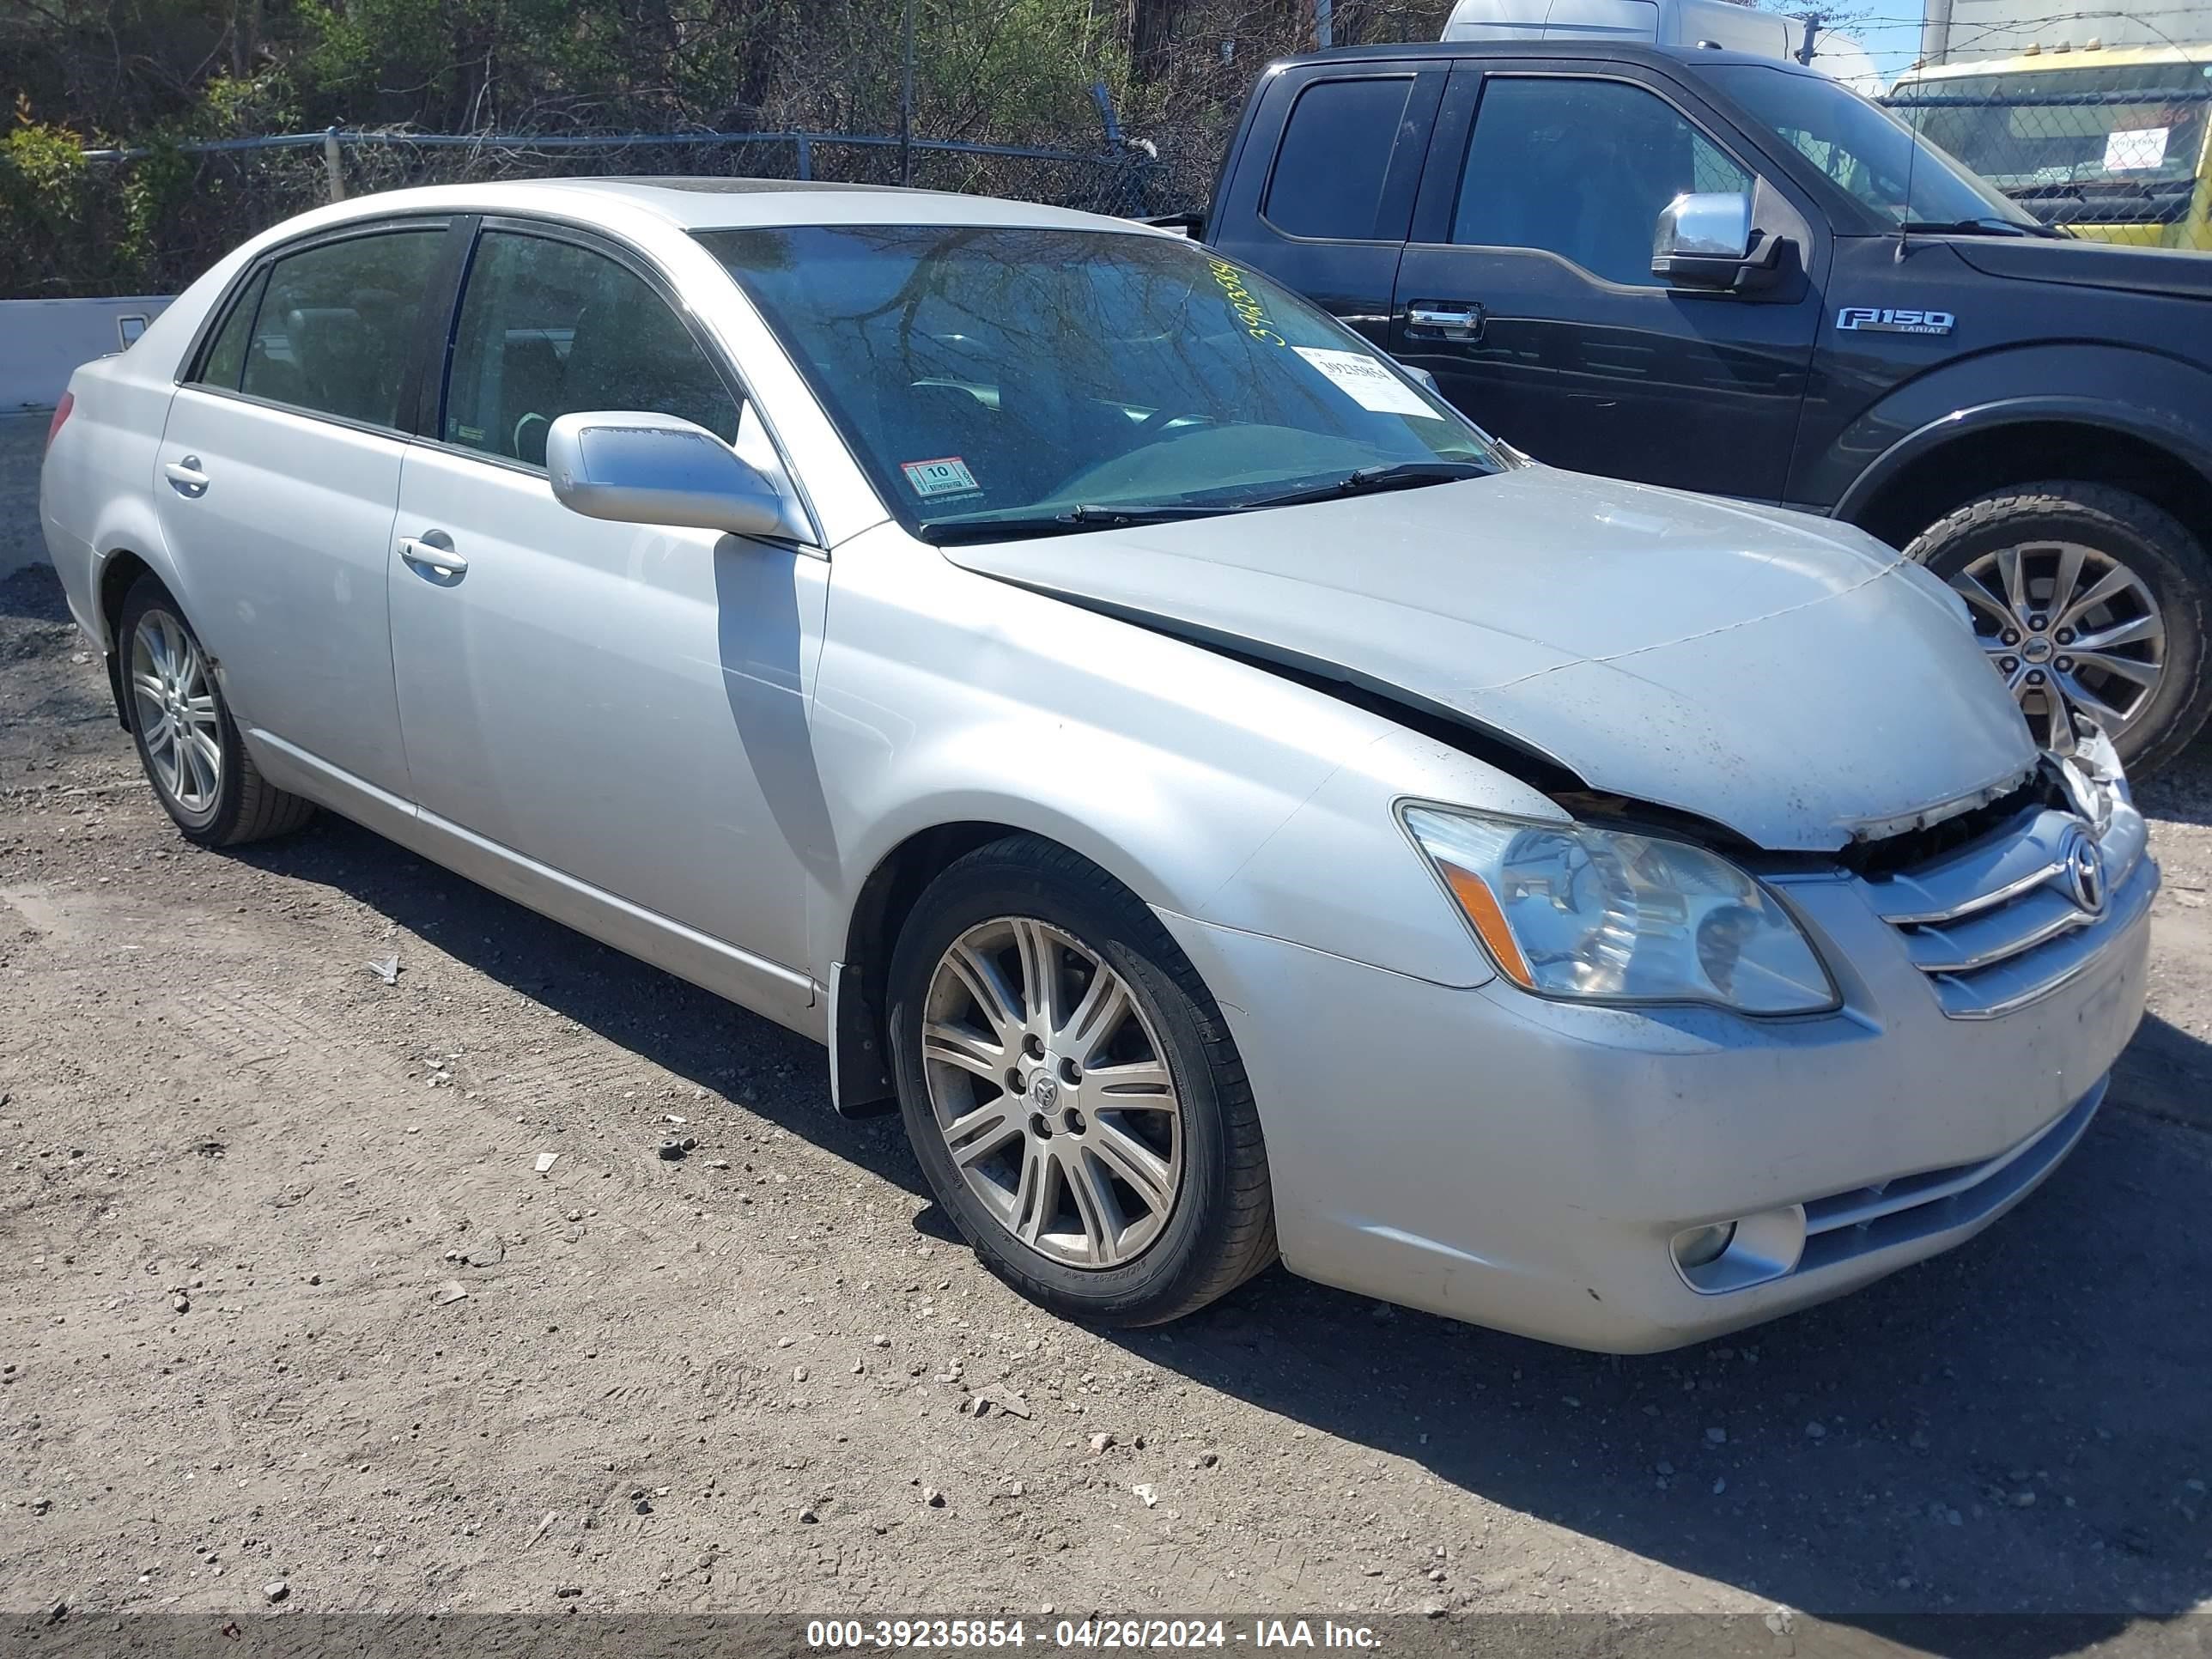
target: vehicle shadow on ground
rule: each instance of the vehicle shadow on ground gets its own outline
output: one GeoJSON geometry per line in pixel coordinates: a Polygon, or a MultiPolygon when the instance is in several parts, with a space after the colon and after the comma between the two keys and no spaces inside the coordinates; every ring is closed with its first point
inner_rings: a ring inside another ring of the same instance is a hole
{"type": "Polygon", "coordinates": [[[1454,1486],[1684,1571],[1936,1652],[2026,1656],[2068,1654],[2140,1624],[2192,1617],[2212,1591],[2212,1231],[2195,1224],[2212,1191],[2212,1146],[2199,1132],[2207,1120],[2159,1056],[2212,1077],[2212,1047],[2153,1017],[2122,1068],[2110,1103],[2073,1158],[2020,1208],[1967,1246],[1832,1304],[1676,1353],[1625,1358],[1583,1354],[1348,1298],[1279,1271],[1179,1326],[1121,1338],[1130,1352],[1318,1430],[1414,1462],[1454,1486]]]}
{"type": "Polygon", "coordinates": [[[820,1045],[491,892],[333,814],[324,813],[302,835],[234,848],[228,855],[287,878],[325,884],[359,901],[474,969],[690,1083],[731,1100],[918,1196],[928,1195],[895,1115],[850,1120],[838,1116],[829,1103],[826,1052],[820,1045]]]}
{"type": "MultiPolygon", "coordinates": [[[[2201,1135],[2125,1108],[2108,1107],[2073,1158],[2026,1205],[1971,1245],[1841,1302],[1677,1354],[1624,1358],[1588,1355],[1372,1304],[1273,1270],[1192,1320],[1114,1339],[1145,1361],[1322,1433],[1410,1461],[1456,1487],[1688,1573],[1941,1651],[2052,1656],[2192,1607],[2212,1593],[2212,1499],[2187,1484],[2212,1475],[2212,1231],[2201,1224],[2212,1188],[2212,1152],[2201,1135]],[[1911,1626],[1911,1615],[1996,1613],[2024,1607],[2075,1615],[2052,1624],[1911,1626]]],[[[624,1048],[926,1200],[927,1191],[895,1116],[848,1121],[830,1109],[823,1054],[816,1045],[525,910],[343,821],[327,817],[304,836],[240,851],[261,868],[349,893],[459,959],[624,1048]]],[[[2212,1074],[2212,1048],[2154,1019],[2151,1063],[2124,1074],[2115,1095],[2156,1112],[2180,1075],[2212,1074]]],[[[1450,1537],[1447,1589],[1479,1607],[1484,1563],[1474,1539],[1450,1537]]],[[[950,1238],[941,1212],[925,1202],[915,1225],[950,1238]]]]}
{"type": "Polygon", "coordinates": [[[2184,822],[2202,827],[2212,825],[2212,728],[2208,728],[2174,761],[2154,776],[2138,781],[2135,792],[2139,805],[2156,817],[2184,822]]]}
{"type": "Polygon", "coordinates": [[[61,625],[70,624],[73,621],[63,588],[52,566],[42,562],[25,566],[0,576],[0,617],[61,625]]]}

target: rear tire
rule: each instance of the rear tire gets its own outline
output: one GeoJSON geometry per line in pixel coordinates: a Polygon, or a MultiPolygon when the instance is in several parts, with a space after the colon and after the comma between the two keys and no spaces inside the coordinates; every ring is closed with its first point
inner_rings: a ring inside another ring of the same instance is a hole
{"type": "Polygon", "coordinates": [[[2050,694],[2055,689],[2106,728],[2132,773],[2146,775],[2176,757],[2212,716],[2212,675],[2205,634],[2208,609],[2212,611],[2212,559],[2198,539],[2170,514],[2130,492],[2108,486],[2057,479],[2010,487],[1965,503],[1916,538],[1905,550],[1968,599],[1984,648],[2019,697],[2039,741],[2049,742],[2050,694]],[[2070,600],[2054,610],[2046,602],[2061,582],[2070,586],[2070,600]],[[2082,641],[2111,641],[2108,648],[2079,655],[2082,641]],[[2106,585],[2111,596],[2094,607],[2081,603],[2106,585]],[[2015,587],[2007,592],[2007,570],[2015,573],[2015,587]]]}
{"type": "Polygon", "coordinates": [[[1024,835],[982,847],[951,866],[925,891],[902,927],[890,964],[890,1018],[896,1085],[908,1135],[937,1200],[987,1266],[1023,1295],[1064,1317],[1115,1328],[1162,1323],[1205,1306],[1271,1264],[1276,1254],[1267,1156],[1251,1091],[1233,1041],[1202,981],[1151,910],[1113,878],[1066,848],[1024,835]]]}
{"type": "Polygon", "coordinates": [[[316,810],[311,802],[271,786],[253,765],[223,697],[211,662],[175,600],[156,579],[144,574],[126,592],[117,629],[126,723],[158,799],[187,839],[204,848],[229,847],[287,833],[307,823],[316,810]]]}

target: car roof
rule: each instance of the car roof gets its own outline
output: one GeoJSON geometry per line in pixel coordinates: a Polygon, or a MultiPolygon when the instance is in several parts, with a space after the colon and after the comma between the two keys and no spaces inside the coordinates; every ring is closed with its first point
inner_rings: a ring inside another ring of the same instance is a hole
{"type": "Polygon", "coordinates": [[[928,225],[1087,229],[1164,235],[1131,221],[1067,209],[996,198],[892,186],[720,177],[578,177],[423,187],[348,199],[346,218],[401,210],[545,214],[566,219],[592,219],[596,210],[639,210],[684,231],[850,224],[928,225]]]}

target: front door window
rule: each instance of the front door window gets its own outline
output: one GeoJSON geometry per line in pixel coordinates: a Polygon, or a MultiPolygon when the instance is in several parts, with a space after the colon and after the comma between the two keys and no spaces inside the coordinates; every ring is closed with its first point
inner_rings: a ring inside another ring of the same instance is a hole
{"type": "Polygon", "coordinates": [[[1658,287],[1650,271],[1653,235],[1659,214],[1675,196],[1686,192],[1750,193],[1753,176],[1656,94],[1627,82],[1578,77],[1492,76],[1485,88],[1469,144],[1450,237],[1455,244],[1547,251],[1610,283],[1658,287]]]}
{"type": "Polygon", "coordinates": [[[682,416],[733,442],[738,433],[739,405],[676,313],[640,276],[611,258],[571,242],[521,233],[487,231],[477,245],[461,308],[443,416],[442,435],[447,442],[534,466],[544,465],[547,430],[560,414],[600,410],[647,410],[682,416]]]}

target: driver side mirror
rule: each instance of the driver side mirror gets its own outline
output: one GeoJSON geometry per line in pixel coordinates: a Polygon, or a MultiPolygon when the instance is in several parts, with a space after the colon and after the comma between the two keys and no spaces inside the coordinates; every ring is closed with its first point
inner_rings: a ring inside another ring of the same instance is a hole
{"type": "Polygon", "coordinates": [[[1654,232],[1651,274],[1677,287],[1739,291],[1762,285],[1776,271],[1784,242],[1770,236],[1755,257],[1752,198],[1747,193],[1680,193],[1660,212],[1654,232]]]}
{"type": "Polygon", "coordinates": [[[546,465],[556,498],[583,516],[630,524],[709,529],[746,537],[809,544],[816,536],[803,511],[778,482],[738,457],[729,445],[702,427],[675,416],[647,411],[595,411],[564,414],[552,422],[546,440],[546,465]]]}

